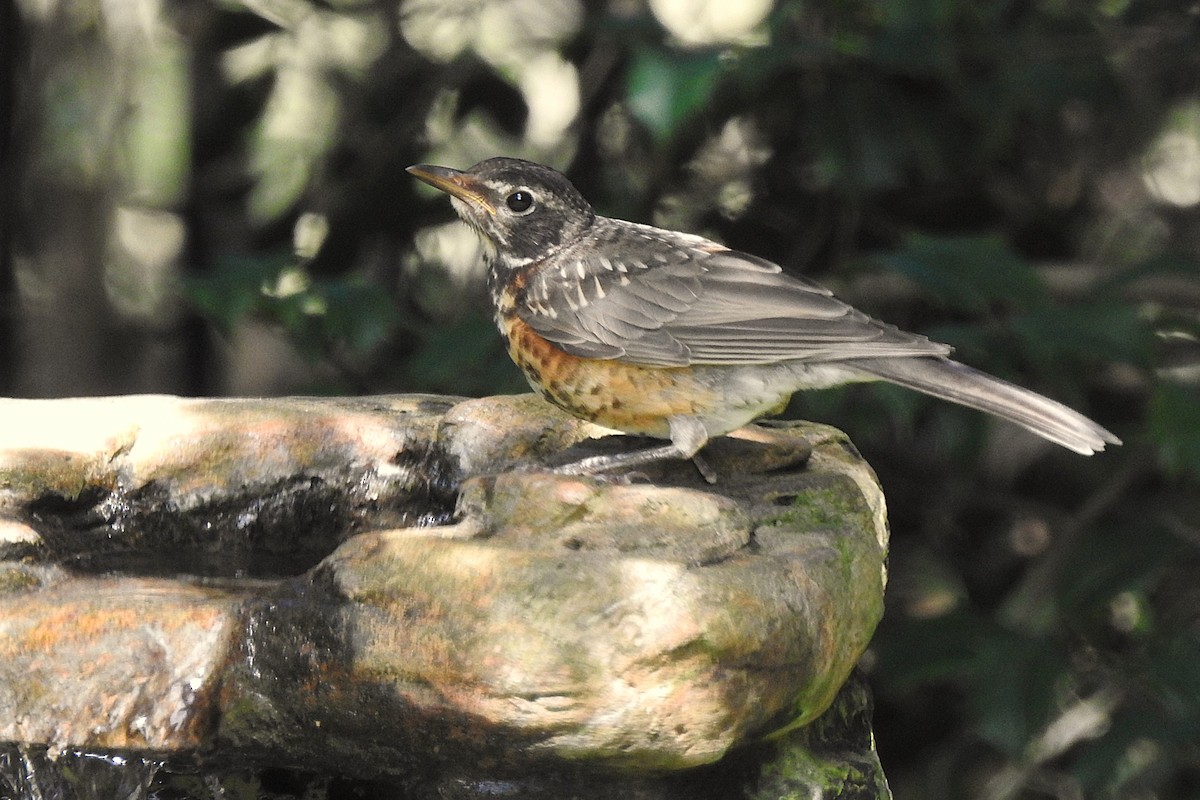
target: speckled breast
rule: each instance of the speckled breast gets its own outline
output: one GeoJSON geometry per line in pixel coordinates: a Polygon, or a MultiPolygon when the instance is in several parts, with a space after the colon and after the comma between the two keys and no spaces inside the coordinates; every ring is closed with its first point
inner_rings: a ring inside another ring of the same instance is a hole
{"type": "Polygon", "coordinates": [[[548,400],[571,414],[610,428],[636,434],[668,438],[668,417],[678,415],[707,416],[719,407],[719,396],[693,368],[646,367],[613,360],[579,358],[563,351],[542,337],[514,314],[499,317],[498,324],[508,343],[510,356],[522,370],[530,384],[548,400]]]}

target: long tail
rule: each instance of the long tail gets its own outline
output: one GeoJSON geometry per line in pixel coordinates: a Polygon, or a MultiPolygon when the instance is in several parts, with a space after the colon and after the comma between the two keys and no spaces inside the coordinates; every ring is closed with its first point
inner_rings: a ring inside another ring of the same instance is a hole
{"type": "Polygon", "coordinates": [[[1041,395],[952,360],[940,357],[894,357],[890,358],[861,359],[845,362],[872,376],[946,400],[992,414],[1021,426],[1049,440],[1083,455],[1090,455],[1105,448],[1106,444],[1121,444],[1119,439],[1100,425],[1062,404],[1041,395]]]}

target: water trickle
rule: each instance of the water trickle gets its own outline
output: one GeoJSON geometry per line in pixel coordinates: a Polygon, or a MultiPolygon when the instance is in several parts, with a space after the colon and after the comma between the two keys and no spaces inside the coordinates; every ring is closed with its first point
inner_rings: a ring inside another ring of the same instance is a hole
{"type": "Polygon", "coordinates": [[[0,746],[0,796],[14,800],[148,800],[151,783],[162,765],[161,761],[134,755],[125,756],[112,753],[101,754],[74,750],[54,751],[43,745],[9,745],[0,746]]]}

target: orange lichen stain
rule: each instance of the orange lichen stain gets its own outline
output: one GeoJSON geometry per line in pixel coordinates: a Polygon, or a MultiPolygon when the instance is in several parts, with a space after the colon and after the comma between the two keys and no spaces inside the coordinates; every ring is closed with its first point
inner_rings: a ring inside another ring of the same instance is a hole
{"type": "Polygon", "coordinates": [[[0,653],[14,655],[22,651],[48,651],[83,640],[99,638],[117,631],[134,629],[146,623],[146,615],[133,609],[123,608],[82,608],[76,604],[67,604],[45,614],[29,630],[6,637],[0,644],[0,653]]]}
{"type": "Polygon", "coordinates": [[[6,627],[6,635],[0,638],[0,659],[75,648],[136,632],[146,628],[150,621],[169,635],[173,630],[190,627],[210,628],[219,624],[226,611],[220,604],[205,603],[202,597],[171,597],[163,587],[149,584],[142,587],[149,596],[163,593],[161,602],[145,603],[137,602],[128,594],[106,595],[104,586],[99,584],[94,587],[64,596],[52,592],[32,607],[12,605],[0,608],[0,622],[6,627]],[[170,614],[157,613],[162,609],[169,610],[170,614]]]}

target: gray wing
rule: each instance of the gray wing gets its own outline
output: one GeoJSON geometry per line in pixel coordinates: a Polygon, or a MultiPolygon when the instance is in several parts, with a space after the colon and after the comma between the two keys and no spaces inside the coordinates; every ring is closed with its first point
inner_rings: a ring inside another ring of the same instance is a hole
{"type": "Polygon", "coordinates": [[[573,355],[659,366],[762,364],[787,360],[826,361],[887,356],[944,355],[952,349],[869,318],[816,284],[783,274],[779,266],[748,254],[728,250],[701,238],[633,225],[604,235],[592,246],[575,247],[556,258],[557,269],[535,273],[528,282],[521,318],[540,335],[573,355]],[[623,254],[621,258],[602,256],[603,252],[623,254]]]}

